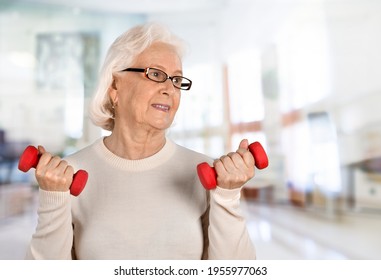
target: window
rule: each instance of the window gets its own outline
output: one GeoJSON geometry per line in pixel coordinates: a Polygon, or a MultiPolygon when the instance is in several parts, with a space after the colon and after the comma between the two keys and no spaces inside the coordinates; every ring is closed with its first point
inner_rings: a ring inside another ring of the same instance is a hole
{"type": "Polygon", "coordinates": [[[261,84],[260,60],[259,53],[254,50],[240,52],[231,56],[228,61],[228,73],[229,95],[230,109],[231,121],[233,124],[250,122],[263,120],[264,114],[263,98],[261,84]]]}

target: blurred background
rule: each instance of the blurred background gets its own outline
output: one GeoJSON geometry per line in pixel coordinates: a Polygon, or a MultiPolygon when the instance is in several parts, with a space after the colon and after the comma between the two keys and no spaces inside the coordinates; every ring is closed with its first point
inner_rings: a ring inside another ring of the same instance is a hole
{"type": "Polygon", "coordinates": [[[193,81],[192,91],[183,93],[180,110],[168,136],[179,144],[215,157],[237,149],[241,138],[262,142],[271,162],[267,169],[256,171],[256,177],[243,188],[243,206],[251,236],[257,248],[257,259],[381,259],[381,251],[381,152],[381,1],[377,0],[142,0],[81,0],[0,0],[0,259],[23,259],[27,245],[36,226],[36,184],[33,171],[23,173],[17,170],[18,158],[26,146],[42,144],[51,152],[64,156],[91,143],[106,133],[92,124],[88,117],[88,106],[98,78],[98,71],[108,47],[117,36],[134,25],[150,21],[161,22],[188,42],[188,52],[184,62],[184,75],[193,81]]]}

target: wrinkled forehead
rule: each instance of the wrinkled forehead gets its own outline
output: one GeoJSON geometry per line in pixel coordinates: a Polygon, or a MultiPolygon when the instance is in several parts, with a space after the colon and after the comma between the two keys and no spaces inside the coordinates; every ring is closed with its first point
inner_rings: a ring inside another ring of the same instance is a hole
{"type": "Polygon", "coordinates": [[[135,63],[140,64],[145,64],[139,66],[143,67],[147,67],[154,64],[157,65],[162,65],[169,68],[174,68],[177,70],[182,70],[182,62],[180,57],[175,47],[169,44],[161,42],[155,42],[148,47],[141,53],[135,58],[135,63]]]}

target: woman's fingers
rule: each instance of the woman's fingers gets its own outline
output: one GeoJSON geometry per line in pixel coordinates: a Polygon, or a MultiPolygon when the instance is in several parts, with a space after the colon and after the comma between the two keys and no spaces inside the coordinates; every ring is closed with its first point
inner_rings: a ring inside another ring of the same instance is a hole
{"type": "Polygon", "coordinates": [[[241,142],[237,151],[228,154],[215,161],[214,166],[216,170],[217,176],[217,182],[220,187],[230,189],[241,187],[245,183],[254,176],[254,159],[248,149],[248,141],[245,139],[241,141],[241,142]]]}
{"type": "Polygon", "coordinates": [[[41,146],[39,146],[38,149],[40,153],[40,158],[36,168],[36,178],[39,185],[42,189],[49,191],[68,191],[72,182],[74,171],[72,167],[64,160],[57,156],[53,156],[49,153],[41,146]]]}

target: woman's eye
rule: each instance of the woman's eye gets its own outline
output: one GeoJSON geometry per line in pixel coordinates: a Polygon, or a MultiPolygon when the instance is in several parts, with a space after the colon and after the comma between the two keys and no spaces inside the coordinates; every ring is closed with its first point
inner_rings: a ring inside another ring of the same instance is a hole
{"type": "Polygon", "coordinates": [[[179,85],[180,86],[182,82],[182,78],[180,77],[175,77],[173,78],[173,82],[175,85],[179,85]]]}
{"type": "Polygon", "coordinates": [[[157,70],[151,70],[149,74],[149,76],[153,79],[158,81],[162,81],[166,79],[166,75],[162,72],[157,70]]]}

